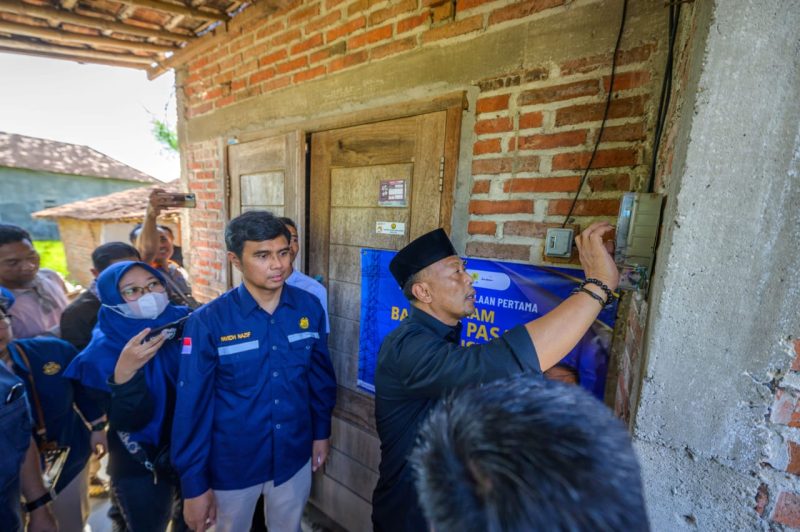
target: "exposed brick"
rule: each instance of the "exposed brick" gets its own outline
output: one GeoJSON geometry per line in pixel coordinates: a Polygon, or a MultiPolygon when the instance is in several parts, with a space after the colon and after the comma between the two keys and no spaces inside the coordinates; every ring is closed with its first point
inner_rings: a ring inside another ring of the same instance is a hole
{"type": "Polygon", "coordinates": [[[517,3],[492,11],[489,18],[489,24],[491,25],[519,18],[523,18],[546,9],[563,5],[565,0],[527,0],[529,1],[517,3]]]}
{"type": "Polygon", "coordinates": [[[786,425],[790,424],[797,407],[796,399],[789,393],[782,389],[778,389],[775,395],[775,399],[771,407],[770,422],[786,425]]]}
{"type": "Polygon", "coordinates": [[[457,8],[457,12],[460,12],[477,7],[487,3],[495,2],[497,0],[458,0],[456,8],[457,8]]]}
{"type": "Polygon", "coordinates": [[[340,41],[333,45],[317,51],[313,52],[310,56],[309,60],[311,64],[324,60],[336,55],[343,55],[346,51],[346,41],[340,41]]]}
{"type": "MultiPolygon", "coordinates": [[[[637,164],[638,155],[636,149],[613,149],[611,150],[598,150],[592,163],[591,168],[602,168],[632,166],[637,164]]],[[[577,152],[573,153],[566,153],[554,155],[551,166],[552,170],[572,170],[585,168],[588,164],[591,157],[591,152],[577,152]]]]}
{"type": "Polygon", "coordinates": [[[314,68],[309,69],[298,73],[294,75],[293,80],[294,83],[299,83],[313,79],[321,76],[325,74],[326,70],[325,65],[321,65],[314,68]]]}
{"type": "Polygon", "coordinates": [[[473,182],[473,186],[471,192],[473,194],[489,193],[491,185],[491,180],[477,180],[473,182]]]}
{"type": "Polygon", "coordinates": [[[383,9],[380,9],[372,13],[369,18],[371,25],[375,25],[380,24],[401,14],[413,11],[416,7],[416,0],[402,0],[383,9]]]}
{"type": "Polygon", "coordinates": [[[644,123],[640,122],[639,123],[627,124],[616,126],[606,126],[603,131],[601,142],[628,142],[644,140],[646,137],[646,133],[644,123]]]}
{"type": "Polygon", "coordinates": [[[473,160],[472,167],[472,175],[488,174],[492,175],[504,173],[509,173],[515,170],[514,166],[516,165],[516,171],[521,172],[538,172],[541,159],[537,156],[526,156],[513,158],[509,157],[505,158],[481,159],[473,160]]]}
{"type": "Polygon", "coordinates": [[[346,0],[326,0],[326,10],[329,10],[343,3],[346,0]]]}
{"type": "Polygon", "coordinates": [[[510,95],[506,94],[491,97],[481,98],[477,100],[476,109],[476,113],[484,113],[508,109],[510,95]]]}
{"type": "Polygon", "coordinates": [[[505,214],[520,213],[529,214],[533,213],[534,205],[532,200],[502,200],[498,201],[486,200],[472,200],[469,205],[469,210],[470,214],[505,214]]]}
{"type": "Polygon", "coordinates": [[[263,27],[256,33],[256,39],[259,40],[265,39],[265,38],[276,34],[281,31],[285,28],[285,22],[282,20],[278,20],[278,21],[263,27]]]}
{"type": "MultiPolygon", "coordinates": [[[[560,65],[561,75],[569,75],[581,73],[586,73],[599,68],[611,66],[611,54],[602,54],[588,57],[570,60],[560,65]]],[[[619,66],[646,61],[650,56],[656,47],[654,43],[647,43],[647,44],[618,52],[617,57],[617,65],[619,66]]]]}
{"type": "Polygon", "coordinates": [[[608,174],[606,175],[593,175],[588,177],[588,185],[592,191],[609,191],[613,190],[624,191],[629,191],[631,187],[629,174],[608,174]]]}
{"type": "Polygon", "coordinates": [[[477,134],[498,133],[511,131],[513,128],[513,120],[509,117],[503,117],[499,118],[482,120],[477,121],[474,129],[477,134]]]}
{"type": "Polygon", "coordinates": [[[351,33],[358,29],[363,28],[366,23],[366,17],[361,16],[335,28],[327,32],[326,37],[326,42],[331,42],[343,36],[351,33]]]}
{"type": "Polygon", "coordinates": [[[301,38],[301,33],[299,29],[292,29],[285,32],[275,36],[270,42],[271,46],[275,47],[284,45],[301,38]]]}
{"type": "MultiPolygon", "coordinates": [[[[605,107],[605,102],[597,103],[585,104],[567,107],[557,110],[555,124],[557,126],[576,124],[584,122],[599,121],[602,119],[605,107]]],[[[642,95],[626,98],[612,99],[608,116],[611,119],[643,115],[645,99],[642,95]]]]}
{"type": "Polygon", "coordinates": [[[496,235],[496,222],[488,221],[470,221],[468,224],[468,234],[475,234],[496,235]]]}
{"type": "Polygon", "coordinates": [[[537,128],[542,126],[543,122],[543,114],[540,112],[532,112],[520,115],[519,120],[519,129],[524,129],[537,128]]]}
{"type": "Polygon", "coordinates": [[[371,49],[370,54],[372,59],[378,59],[410,50],[416,47],[417,44],[415,36],[411,36],[398,40],[394,40],[391,42],[371,49]]]}
{"type": "Polygon", "coordinates": [[[213,100],[217,98],[222,95],[222,91],[221,87],[216,87],[204,92],[202,95],[202,100],[213,100]]]}
{"type": "Polygon", "coordinates": [[[354,50],[364,46],[385,40],[392,36],[392,24],[387,25],[370,30],[360,35],[358,35],[347,40],[347,50],[354,50]]]}
{"type": "Polygon", "coordinates": [[[319,46],[323,44],[323,37],[321,33],[319,33],[306,40],[296,44],[291,47],[290,52],[293,55],[297,54],[302,53],[311,49],[319,46]]]}
{"type": "Polygon", "coordinates": [[[800,528],[800,494],[788,492],[781,492],[778,496],[773,514],[772,519],[784,525],[794,528],[800,528]]]}
{"type": "Polygon", "coordinates": [[[428,43],[469,33],[483,28],[483,15],[477,15],[472,17],[437,27],[429,30],[422,34],[422,39],[423,43],[428,43]]]}
{"type": "MultiPolygon", "coordinates": [[[[613,92],[622,91],[637,88],[649,82],[651,77],[650,72],[646,71],[635,71],[631,72],[615,73],[614,85],[613,92]]],[[[603,78],[603,86],[606,93],[609,89],[610,75],[603,78]]]]}
{"type": "Polygon", "coordinates": [[[252,45],[255,39],[253,34],[245,34],[244,36],[238,37],[229,43],[229,49],[230,53],[234,53],[239,51],[252,45]]]}
{"type": "Polygon", "coordinates": [[[424,14],[417,15],[403,19],[397,22],[397,26],[396,33],[398,34],[406,32],[416,28],[424,24],[430,20],[430,15],[427,13],[422,13],[424,14]]]}
{"type": "Polygon", "coordinates": [[[287,53],[285,49],[281,49],[277,51],[259,58],[258,63],[259,67],[267,66],[283,60],[288,57],[287,53]]]}
{"type": "Polygon", "coordinates": [[[244,63],[234,69],[234,77],[239,78],[243,76],[252,72],[258,68],[258,62],[255,60],[244,62],[244,63]]]}
{"type": "Polygon", "coordinates": [[[508,193],[543,192],[575,192],[578,188],[580,178],[577,176],[569,177],[531,178],[515,178],[507,180],[503,184],[503,190],[508,193]]]}
{"type": "Polygon", "coordinates": [[[328,73],[332,73],[364,62],[367,60],[368,56],[367,50],[363,50],[335,59],[328,64],[328,73]]]}
{"type": "Polygon", "coordinates": [[[318,3],[309,7],[293,12],[288,18],[288,22],[290,26],[297,25],[312,18],[320,14],[320,7],[318,3]]]}
{"type": "Polygon", "coordinates": [[[357,0],[348,5],[347,12],[348,17],[349,17],[359,12],[365,11],[369,9],[370,4],[369,0],[357,0]]]}
{"type": "Polygon", "coordinates": [[[519,86],[521,82],[521,76],[518,74],[514,74],[481,80],[477,84],[481,92],[487,92],[510,87],[519,86]]]}
{"type": "Polygon", "coordinates": [[[523,106],[548,103],[598,94],[600,90],[597,80],[583,80],[575,82],[536,89],[528,90],[521,93],[518,99],[518,103],[523,106]]]}
{"type": "Polygon", "coordinates": [[[231,55],[219,63],[220,70],[223,71],[230,69],[236,66],[242,62],[242,58],[241,54],[237,53],[231,55]]]}
{"type": "MultiPolygon", "coordinates": [[[[579,200],[576,204],[575,208],[572,214],[575,216],[614,216],[618,214],[619,208],[619,199],[602,199],[600,200],[579,200]]],[[[547,215],[567,215],[572,202],[569,198],[564,200],[552,200],[548,202],[547,215]]]]}
{"type": "Polygon", "coordinates": [[[340,20],[341,16],[341,12],[337,10],[329,13],[324,16],[314,20],[305,25],[305,31],[308,33],[312,33],[316,31],[320,30],[329,26],[340,20]]]}
{"type": "Polygon", "coordinates": [[[549,68],[540,67],[524,71],[522,75],[522,78],[524,82],[528,83],[536,81],[540,81],[549,78],[549,68]]]}
{"type": "Polygon", "coordinates": [[[789,461],[786,470],[789,474],[800,475],[800,444],[793,441],[788,441],[788,449],[789,461]]]}
{"type": "Polygon", "coordinates": [[[271,78],[276,75],[276,70],[273,68],[270,68],[261,70],[249,77],[249,85],[257,84],[263,81],[271,78]]]}
{"type": "MultiPolygon", "coordinates": [[[[256,96],[261,95],[262,91],[260,86],[251,86],[244,90],[241,90],[235,93],[236,101],[240,101],[256,96]]],[[[268,81],[264,83],[269,83],[268,81]]]]}
{"type": "MultiPolygon", "coordinates": [[[[503,227],[503,236],[521,236],[533,238],[546,238],[546,233],[548,228],[561,227],[563,224],[555,223],[549,223],[526,221],[514,220],[504,222],[503,227]]],[[[581,226],[576,225],[567,225],[567,228],[572,228],[577,235],[581,226]]]]}
{"type": "Polygon", "coordinates": [[[466,254],[469,256],[489,258],[504,260],[511,260],[528,261],[530,258],[530,246],[515,244],[502,244],[490,242],[469,242],[466,247],[466,254]]]}
{"type": "Polygon", "coordinates": [[[449,19],[453,18],[454,8],[453,3],[448,1],[449,2],[441,2],[431,6],[430,13],[431,19],[434,24],[436,24],[442,21],[449,21],[449,19]]]}
{"type": "Polygon", "coordinates": [[[523,150],[550,149],[553,148],[576,146],[584,144],[586,140],[588,131],[586,130],[577,130],[551,134],[543,134],[528,136],[520,136],[518,142],[518,149],[523,150]]]}
{"type": "Polygon", "coordinates": [[[478,155],[490,153],[499,153],[501,150],[501,146],[500,139],[487,139],[485,140],[479,140],[474,143],[473,148],[473,154],[478,155]]]}
{"type": "Polygon", "coordinates": [[[769,493],[767,485],[763,483],[761,483],[757,491],[755,499],[756,504],[754,508],[758,515],[763,516],[765,509],[769,502],[769,493]]]}
{"type": "Polygon", "coordinates": [[[792,363],[791,370],[800,371],[800,339],[795,339],[793,343],[794,344],[795,358],[792,363]]]}

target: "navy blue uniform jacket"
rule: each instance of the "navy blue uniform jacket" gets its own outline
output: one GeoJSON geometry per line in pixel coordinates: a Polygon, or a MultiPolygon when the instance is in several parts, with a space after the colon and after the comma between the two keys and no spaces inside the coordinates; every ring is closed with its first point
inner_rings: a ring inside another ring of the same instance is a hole
{"type": "Polygon", "coordinates": [[[278,305],[272,315],[262,310],[243,284],[193,312],[185,327],[173,427],[172,459],[179,473],[184,497],[193,498],[210,489],[228,490],[241,489],[272,480],[278,485],[290,479],[311,457],[312,441],[330,438],[331,417],[336,395],[336,381],[327,346],[325,314],[317,298],[302,290],[284,284],[278,305]]]}

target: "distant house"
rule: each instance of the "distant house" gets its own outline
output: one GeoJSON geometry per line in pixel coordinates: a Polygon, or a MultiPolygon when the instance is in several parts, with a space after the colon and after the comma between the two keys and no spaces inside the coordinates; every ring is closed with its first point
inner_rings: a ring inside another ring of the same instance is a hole
{"type": "MultiPolygon", "coordinates": [[[[70,279],[88,287],[92,279],[90,271],[92,250],[101,244],[112,241],[128,242],[129,233],[136,224],[143,221],[150,191],[157,186],[171,192],[178,192],[178,181],[172,183],[121,191],[43,210],[33,213],[33,218],[41,223],[47,221],[58,227],[65,250],[70,279]]],[[[175,236],[176,243],[181,243],[180,220],[180,210],[165,210],[159,218],[159,223],[171,228],[175,236]]]]}
{"type": "Polygon", "coordinates": [[[31,233],[34,239],[47,240],[59,240],[57,224],[45,219],[35,219],[30,216],[33,212],[75,201],[161,182],[150,176],[89,147],[22,135],[0,132],[0,222],[15,224],[23,227],[31,233]]]}

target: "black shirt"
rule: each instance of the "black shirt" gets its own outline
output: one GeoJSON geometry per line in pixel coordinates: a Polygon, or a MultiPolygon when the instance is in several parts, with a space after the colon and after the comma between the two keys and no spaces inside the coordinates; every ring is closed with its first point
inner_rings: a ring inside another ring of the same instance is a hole
{"type": "Polygon", "coordinates": [[[428,529],[417,500],[412,469],[407,460],[415,444],[419,427],[435,404],[450,391],[472,385],[489,382],[524,372],[541,373],[537,355],[527,330],[522,326],[515,327],[502,336],[488,343],[463,347],[459,345],[461,324],[451,327],[423,311],[412,307],[408,318],[385,338],[379,351],[375,375],[375,412],[377,429],[381,443],[381,459],[378,484],[373,495],[373,523],[376,532],[399,531],[427,531],[428,529]]]}
{"type": "Polygon", "coordinates": [[[98,312],[101,306],[101,303],[97,296],[90,290],[85,290],[79,297],[65,308],[61,316],[60,323],[61,338],[73,345],[79,352],[86,347],[91,339],[92,331],[97,321],[98,312]]]}

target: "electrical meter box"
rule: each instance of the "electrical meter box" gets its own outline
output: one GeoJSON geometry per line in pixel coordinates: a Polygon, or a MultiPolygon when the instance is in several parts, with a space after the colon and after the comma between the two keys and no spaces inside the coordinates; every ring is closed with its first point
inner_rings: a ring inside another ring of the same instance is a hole
{"type": "Polygon", "coordinates": [[[615,260],[621,272],[620,289],[632,289],[641,288],[646,285],[652,270],[657,239],[663,198],[662,194],[648,193],[637,193],[629,192],[622,197],[616,230],[615,260]]]}

